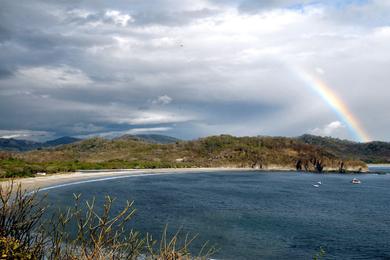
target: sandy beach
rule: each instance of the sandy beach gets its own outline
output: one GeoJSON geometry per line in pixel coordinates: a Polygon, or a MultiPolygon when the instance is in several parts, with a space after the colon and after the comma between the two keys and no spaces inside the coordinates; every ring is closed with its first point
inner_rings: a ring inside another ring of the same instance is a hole
{"type": "MultiPolygon", "coordinates": [[[[117,169],[95,170],[81,170],[76,172],[51,174],[49,175],[24,178],[18,178],[14,180],[14,184],[21,184],[23,188],[29,191],[39,189],[43,191],[65,186],[74,185],[89,182],[95,182],[104,181],[112,179],[128,178],[132,177],[160,175],[177,174],[209,172],[224,171],[265,171],[263,170],[272,171],[290,172],[294,169],[277,167],[273,168],[272,167],[265,169],[243,168],[236,168],[220,167],[218,168],[176,168],[154,169],[117,169]]],[[[0,185],[5,186],[9,184],[11,180],[0,180],[0,185]]],[[[374,165],[377,167],[381,167],[383,165],[374,165]]]]}
{"type": "MultiPolygon", "coordinates": [[[[21,184],[23,188],[29,191],[39,189],[42,191],[48,190],[64,186],[74,185],[89,182],[95,182],[108,180],[112,179],[127,178],[141,176],[146,176],[189,173],[202,172],[225,171],[232,171],[253,170],[255,169],[231,168],[187,168],[173,169],[131,169],[109,170],[91,170],[68,173],[51,174],[51,175],[33,177],[16,179],[14,181],[15,184],[21,184]]],[[[2,186],[7,185],[11,182],[7,180],[3,180],[1,183],[2,186]]]]}

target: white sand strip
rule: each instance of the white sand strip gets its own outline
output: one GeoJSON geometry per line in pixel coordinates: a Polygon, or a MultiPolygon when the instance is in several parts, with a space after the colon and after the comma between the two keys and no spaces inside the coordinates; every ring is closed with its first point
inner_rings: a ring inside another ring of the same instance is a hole
{"type": "MultiPolygon", "coordinates": [[[[130,169],[110,170],[82,171],[71,173],[55,174],[44,176],[26,178],[22,178],[14,180],[14,184],[21,184],[23,188],[29,191],[39,189],[42,191],[73,185],[117,179],[133,177],[148,176],[163,175],[185,173],[225,171],[248,171],[254,169],[236,168],[183,168],[181,169],[146,169],[140,170],[130,169]]],[[[9,181],[2,181],[0,185],[9,185],[9,181]]]]}

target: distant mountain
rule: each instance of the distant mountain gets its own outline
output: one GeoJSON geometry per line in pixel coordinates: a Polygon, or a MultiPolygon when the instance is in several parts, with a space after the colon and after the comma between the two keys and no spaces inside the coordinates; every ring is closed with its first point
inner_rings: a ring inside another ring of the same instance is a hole
{"type": "Polygon", "coordinates": [[[57,139],[51,140],[44,143],[43,142],[43,146],[48,147],[56,146],[60,145],[69,144],[79,141],[83,139],[74,138],[74,137],[65,136],[57,139]]]}
{"type": "Polygon", "coordinates": [[[0,150],[13,151],[26,151],[33,150],[39,148],[42,144],[42,143],[26,140],[21,140],[9,138],[0,138],[0,150]]]}
{"type": "Polygon", "coordinates": [[[11,137],[10,139],[6,138],[0,138],[0,150],[7,151],[29,151],[41,148],[47,148],[66,144],[70,144],[82,140],[77,138],[69,137],[63,137],[56,139],[45,142],[38,142],[26,140],[12,139],[11,137]]]}
{"type": "Polygon", "coordinates": [[[367,163],[390,163],[390,142],[381,142],[377,141],[365,143],[360,143],[329,137],[323,137],[305,134],[297,138],[305,143],[317,146],[341,158],[348,159],[357,160],[361,160],[367,163]]]}
{"type": "Polygon", "coordinates": [[[139,134],[137,135],[124,135],[116,138],[113,140],[129,140],[142,141],[147,143],[164,144],[171,144],[179,141],[181,140],[170,136],[155,134],[139,134]]]}
{"type": "MultiPolygon", "coordinates": [[[[34,150],[38,149],[47,148],[74,143],[83,140],[73,137],[66,136],[56,139],[44,142],[37,142],[26,140],[0,138],[0,150],[7,151],[17,151],[21,152],[34,150]]],[[[154,134],[140,134],[138,135],[124,135],[116,138],[113,140],[129,140],[140,141],[148,143],[159,144],[171,144],[180,141],[179,139],[170,136],[154,134]]]]}
{"type": "Polygon", "coordinates": [[[166,144],[175,143],[181,140],[170,136],[154,134],[140,134],[135,136],[146,142],[162,144],[166,144]]]}

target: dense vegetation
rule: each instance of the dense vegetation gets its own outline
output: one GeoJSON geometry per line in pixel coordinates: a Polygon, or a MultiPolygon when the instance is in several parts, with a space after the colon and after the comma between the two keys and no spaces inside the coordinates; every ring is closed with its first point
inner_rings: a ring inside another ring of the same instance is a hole
{"type": "Polygon", "coordinates": [[[108,140],[101,138],[94,138],[52,148],[20,153],[6,153],[0,154],[0,173],[3,177],[30,176],[37,172],[45,172],[49,173],[64,172],[86,169],[151,168],[215,167],[236,167],[243,168],[301,170],[312,171],[357,171],[366,169],[366,165],[362,161],[345,159],[341,162],[340,157],[325,149],[309,144],[297,139],[280,137],[235,137],[227,135],[206,137],[193,141],[178,141],[174,143],[162,144],[146,142],[132,136],[126,136],[112,140],[108,140]]]}
{"type": "Polygon", "coordinates": [[[352,160],[361,160],[367,163],[390,163],[390,143],[377,141],[373,142],[365,143],[358,143],[346,140],[341,140],[336,138],[326,137],[322,137],[310,135],[304,135],[298,138],[298,139],[308,144],[315,145],[335,155],[340,158],[352,160]]]}

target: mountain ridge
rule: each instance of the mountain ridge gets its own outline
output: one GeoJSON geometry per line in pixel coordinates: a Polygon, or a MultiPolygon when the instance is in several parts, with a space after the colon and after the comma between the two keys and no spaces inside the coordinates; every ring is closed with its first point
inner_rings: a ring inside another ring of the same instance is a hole
{"type": "Polygon", "coordinates": [[[125,135],[120,136],[113,139],[114,140],[127,139],[131,139],[138,140],[150,143],[163,144],[167,144],[174,143],[182,140],[179,139],[171,136],[156,134],[139,134],[133,135],[129,134],[125,134],[125,135]]]}
{"type": "Polygon", "coordinates": [[[44,142],[39,142],[27,140],[10,138],[0,138],[0,150],[4,151],[8,151],[21,152],[28,151],[45,148],[68,144],[82,140],[83,139],[76,138],[74,137],[65,136],[58,138],[44,142]]]}
{"type": "MultiPolygon", "coordinates": [[[[65,136],[44,142],[39,142],[27,140],[20,139],[6,138],[0,138],[0,151],[6,151],[21,152],[30,151],[38,149],[49,148],[61,145],[71,144],[79,141],[86,140],[86,139],[77,138],[69,136],[65,136]]],[[[115,138],[112,140],[127,139],[132,139],[151,143],[164,144],[174,143],[181,140],[174,137],[164,135],[152,134],[141,134],[133,135],[127,134],[115,138]]]]}

